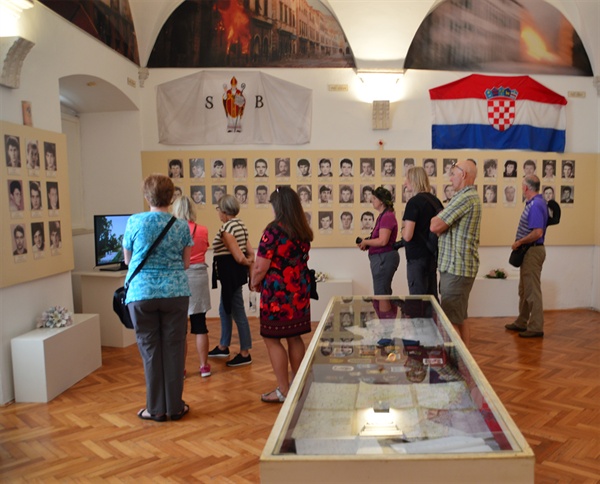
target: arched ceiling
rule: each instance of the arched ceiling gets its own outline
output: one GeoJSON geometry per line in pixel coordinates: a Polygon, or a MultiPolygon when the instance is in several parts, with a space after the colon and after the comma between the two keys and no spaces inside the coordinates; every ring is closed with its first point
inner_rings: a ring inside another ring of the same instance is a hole
{"type": "MultiPolygon", "coordinates": [[[[354,53],[357,69],[401,69],[414,36],[421,23],[430,11],[443,0],[321,0],[337,18],[354,53]]],[[[597,76],[600,69],[600,20],[598,13],[600,0],[547,0],[569,20],[580,36],[590,59],[593,71],[597,76]]],[[[146,66],[156,39],[164,23],[183,0],[129,0],[132,15],[137,36],[140,64],[146,66]]]]}
{"type": "Polygon", "coordinates": [[[61,98],[61,104],[76,113],[90,113],[124,111],[133,111],[138,109],[128,96],[116,87],[108,82],[95,76],[87,75],[71,75],[59,79],[59,90],[61,98]]]}

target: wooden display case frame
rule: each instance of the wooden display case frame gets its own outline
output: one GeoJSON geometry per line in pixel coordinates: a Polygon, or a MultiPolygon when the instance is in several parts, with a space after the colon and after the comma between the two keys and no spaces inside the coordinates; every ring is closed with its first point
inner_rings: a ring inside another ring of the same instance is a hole
{"type": "Polygon", "coordinates": [[[317,482],[322,483],[406,482],[414,483],[451,482],[496,483],[533,483],[535,458],[532,450],[448,320],[433,296],[382,297],[362,296],[344,297],[338,296],[331,299],[314,334],[298,373],[292,385],[260,458],[261,483],[265,484],[282,482],[295,483],[317,482]],[[292,452],[280,453],[284,441],[290,438],[290,426],[298,415],[306,398],[305,387],[310,385],[308,380],[313,371],[316,356],[326,324],[331,324],[333,312],[351,301],[374,300],[428,301],[437,315],[437,324],[444,336],[444,345],[455,350],[475,386],[477,395],[484,399],[484,407],[491,414],[509,448],[490,452],[480,452],[404,454],[387,451],[376,453],[362,453],[347,455],[299,455],[292,452]]]}

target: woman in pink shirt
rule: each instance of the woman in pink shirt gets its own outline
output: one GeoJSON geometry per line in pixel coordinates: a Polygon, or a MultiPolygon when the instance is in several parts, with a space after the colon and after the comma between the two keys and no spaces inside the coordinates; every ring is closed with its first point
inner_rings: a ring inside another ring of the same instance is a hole
{"type": "Polygon", "coordinates": [[[193,202],[186,196],[181,196],[173,203],[173,216],[188,221],[188,223],[194,244],[191,251],[190,267],[186,271],[191,295],[189,301],[188,313],[191,326],[191,333],[196,335],[196,345],[200,362],[200,377],[207,377],[211,375],[211,369],[208,363],[208,332],[206,324],[206,312],[211,309],[209,282],[205,255],[209,246],[208,237],[208,231],[206,227],[195,223],[196,215],[193,202]]]}
{"type": "Polygon", "coordinates": [[[392,295],[392,279],[399,265],[400,257],[394,246],[398,232],[398,225],[394,210],[393,197],[389,190],[381,186],[374,190],[371,201],[374,208],[379,214],[370,237],[363,239],[357,245],[363,251],[368,251],[373,282],[374,295],[392,295]]]}

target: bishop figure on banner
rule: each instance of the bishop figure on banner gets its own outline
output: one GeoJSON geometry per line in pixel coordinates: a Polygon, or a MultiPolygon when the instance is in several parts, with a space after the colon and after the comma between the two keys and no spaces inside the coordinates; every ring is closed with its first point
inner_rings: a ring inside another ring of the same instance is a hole
{"type": "Polygon", "coordinates": [[[227,132],[242,132],[242,118],[246,101],[242,91],[246,88],[245,82],[241,84],[241,90],[237,88],[237,80],[234,75],[231,80],[231,87],[228,89],[226,84],[222,84],[225,91],[223,95],[223,105],[225,110],[227,121],[227,132]]]}

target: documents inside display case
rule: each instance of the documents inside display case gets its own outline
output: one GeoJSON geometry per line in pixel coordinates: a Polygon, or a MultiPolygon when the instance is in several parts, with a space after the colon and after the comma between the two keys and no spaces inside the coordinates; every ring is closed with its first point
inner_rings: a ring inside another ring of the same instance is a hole
{"type": "Polygon", "coordinates": [[[533,453],[502,406],[435,300],[429,296],[417,297],[334,297],[315,332],[302,366],[261,458],[261,470],[265,469],[264,477],[268,479],[270,466],[282,458],[287,462],[306,462],[314,458],[320,463],[334,462],[337,456],[344,456],[344,463],[377,456],[386,461],[405,460],[411,456],[448,457],[453,455],[477,459],[501,456],[526,460],[533,481],[533,453]]]}

